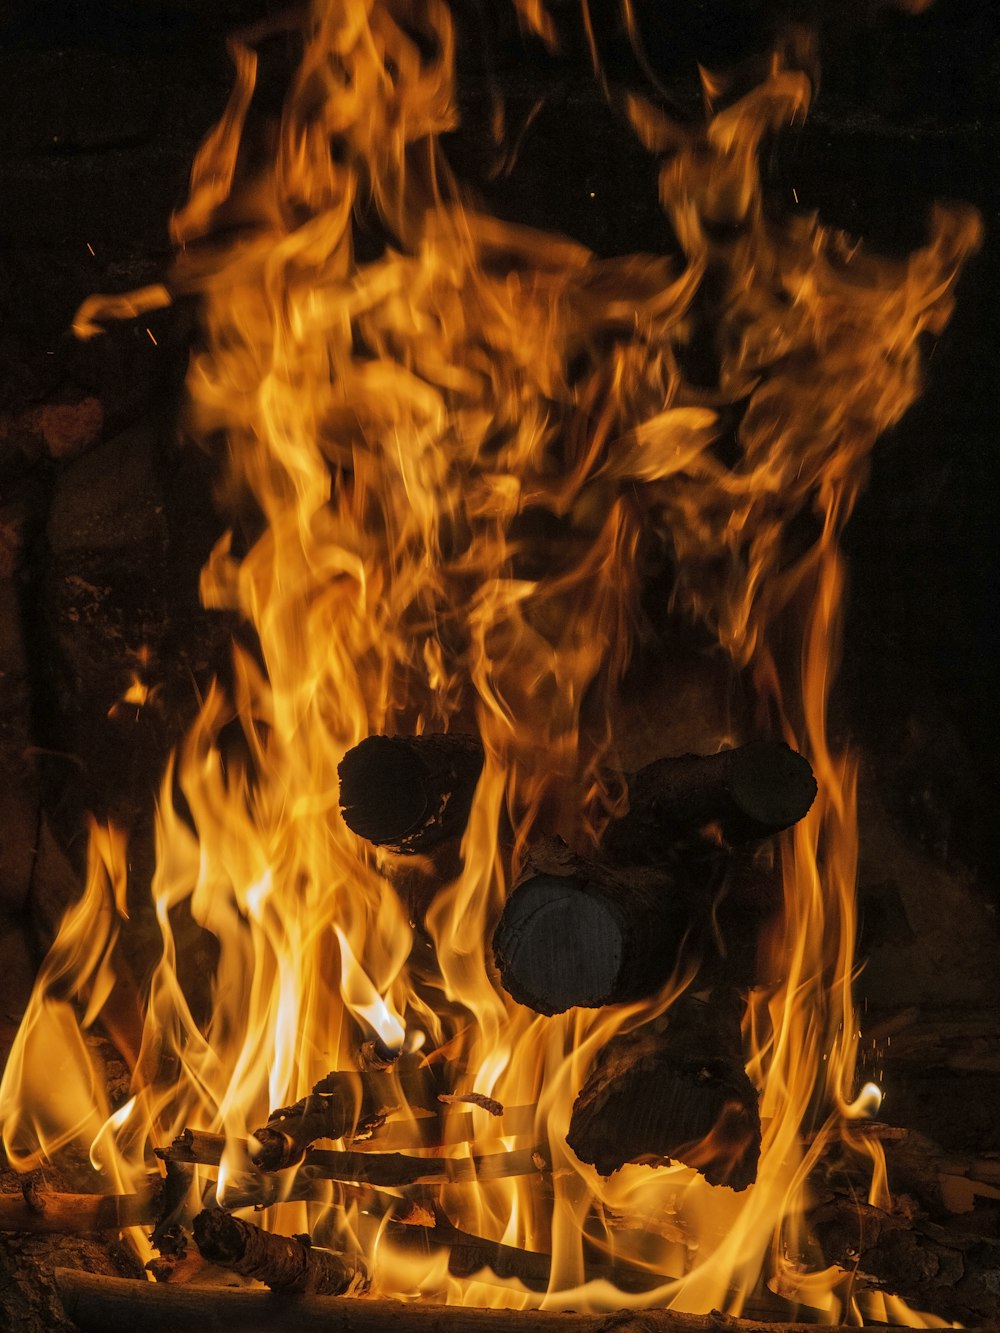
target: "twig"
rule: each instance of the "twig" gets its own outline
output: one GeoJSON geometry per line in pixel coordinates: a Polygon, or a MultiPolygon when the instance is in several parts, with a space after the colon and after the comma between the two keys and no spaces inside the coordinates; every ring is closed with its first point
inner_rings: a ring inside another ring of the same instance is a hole
{"type": "Polygon", "coordinates": [[[203,1258],[219,1266],[263,1282],[276,1290],[332,1295],[357,1292],[367,1287],[367,1275],[359,1260],[352,1262],[341,1255],[312,1247],[307,1237],[291,1237],[265,1231],[248,1222],[217,1209],[203,1211],[194,1218],[193,1227],[195,1241],[203,1258]]]}

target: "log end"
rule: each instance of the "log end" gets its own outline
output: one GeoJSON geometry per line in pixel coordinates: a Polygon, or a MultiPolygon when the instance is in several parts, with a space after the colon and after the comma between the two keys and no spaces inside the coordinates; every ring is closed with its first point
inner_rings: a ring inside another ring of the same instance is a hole
{"type": "Polygon", "coordinates": [[[575,1007],[596,1007],[609,1002],[619,988],[624,949],[620,923],[600,899],[585,892],[584,882],[572,877],[537,875],[517,889],[508,900],[493,939],[494,958],[505,990],[519,1003],[548,1016],[575,1007]]]}
{"type": "Polygon", "coordinates": [[[729,793],[738,812],[738,820],[745,820],[748,833],[775,833],[790,827],[804,817],[812,805],[817,793],[817,784],[809,762],[800,754],[782,742],[765,740],[750,743],[735,751],[728,782],[729,793]]]}
{"type": "Polygon", "coordinates": [[[339,767],[341,811],[346,824],[357,835],[378,845],[398,842],[414,829],[419,827],[427,814],[427,799],[424,787],[424,767],[415,751],[404,742],[387,736],[372,735],[346,753],[339,767]]]}

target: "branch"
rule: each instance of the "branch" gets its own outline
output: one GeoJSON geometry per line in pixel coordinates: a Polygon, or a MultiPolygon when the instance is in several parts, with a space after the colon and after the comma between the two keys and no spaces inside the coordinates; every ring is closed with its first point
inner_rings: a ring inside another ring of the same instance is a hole
{"type": "Polygon", "coordinates": [[[312,1247],[307,1238],[289,1237],[269,1232],[221,1210],[205,1210],[196,1216],[193,1223],[194,1238],[202,1257],[211,1263],[262,1282],[276,1290],[328,1295],[358,1292],[367,1286],[367,1275],[359,1261],[351,1262],[341,1255],[312,1247]]]}

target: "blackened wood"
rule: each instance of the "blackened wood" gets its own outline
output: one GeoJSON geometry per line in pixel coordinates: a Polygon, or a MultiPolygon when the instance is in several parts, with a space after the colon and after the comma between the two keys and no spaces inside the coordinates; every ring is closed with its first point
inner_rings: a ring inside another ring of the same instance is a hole
{"type": "MultiPolygon", "coordinates": [[[[389,1221],[384,1230],[386,1238],[407,1251],[428,1255],[441,1250],[448,1252],[448,1271],[454,1277],[469,1279],[486,1269],[502,1280],[517,1279],[530,1289],[541,1292],[547,1290],[551,1274],[551,1254],[527,1250],[481,1237],[440,1222],[432,1228],[389,1221]]],[[[611,1282],[621,1291],[640,1292],[652,1289],[668,1280],[665,1276],[627,1263],[612,1264],[590,1261],[585,1263],[582,1277],[585,1282],[600,1280],[611,1282]]]]}
{"type": "Polygon", "coordinates": [[[555,1014],[574,1006],[595,1007],[643,997],[657,990],[673,973],[691,925],[690,904],[672,877],[650,868],[612,868],[576,856],[554,841],[534,848],[527,872],[507,900],[493,937],[494,957],[502,984],[516,1001],[543,1014],[555,1014]]]}
{"type": "Polygon", "coordinates": [[[368,1284],[362,1264],[329,1251],[313,1248],[306,1239],[271,1233],[219,1209],[200,1212],[193,1221],[194,1238],[202,1257],[211,1263],[262,1282],[276,1290],[332,1295],[360,1291],[368,1284]]]}
{"type": "MultiPolygon", "coordinates": [[[[477,1124],[471,1112],[453,1110],[449,1107],[440,1109],[437,1113],[389,1123],[379,1129],[371,1144],[376,1150],[404,1148],[433,1148],[471,1141],[477,1135],[477,1124]]],[[[227,1142],[225,1135],[184,1129],[167,1148],[154,1149],[156,1156],[167,1163],[219,1165],[227,1142]]],[[[526,1135],[533,1132],[537,1111],[533,1105],[505,1107],[502,1119],[497,1124],[496,1133],[505,1137],[526,1135]]],[[[237,1141],[249,1158],[251,1150],[248,1141],[237,1141]]]]}
{"type": "Polygon", "coordinates": [[[731,844],[762,839],[790,827],[809,811],[818,789],[810,765],[804,757],[780,741],[762,740],[707,756],[687,755],[657,760],[627,778],[629,811],[607,831],[604,846],[610,859],[658,861],[668,854],[679,833],[711,824],[718,825],[724,838],[731,844]]]}
{"type": "MultiPolygon", "coordinates": [[[[498,1309],[494,1310],[387,1300],[358,1300],[310,1295],[282,1296],[268,1292],[187,1285],[160,1285],[61,1268],[55,1274],[65,1311],[83,1333],[178,1333],[179,1329],[211,1329],[213,1333],[371,1333],[816,1333],[816,1325],[734,1319],[721,1314],[695,1315],[661,1309],[590,1314],[498,1309]]],[[[907,1333],[902,1327],[886,1325],[851,1327],[831,1324],[824,1333],[907,1333]]]]}
{"type": "Polygon", "coordinates": [[[345,822],[356,834],[370,842],[401,853],[422,852],[464,830],[483,763],[483,750],[477,738],[459,734],[431,734],[419,736],[371,736],[346,753],[339,767],[341,807],[345,822]]]}
{"type": "Polygon", "coordinates": [[[994,1326],[1000,1315],[1000,1239],[958,1217],[944,1226],[914,1207],[912,1200],[890,1213],[866,1203],[858,1189],[845,1184],[840,1192],[829,1188],[818,1197],[809,1212],[809,1225],[825,1261],[865,1274],[865,1285],[896,1294],[916,1307],[968,1325],[985,1324],[994,1326]]]}
{"type": "Polygon", "coordinates": [[[256,1153],[252,1142],[249,1147],[255,1164],[262,1171],[275,1171],[284,1169],[300,1161],[308,1146],[317,1139],[338,1139],[352,1136],[357,1132],[370,1132],[380,1124],[391,1107],[380,1107],[369,1097],[362,1094],[360,1077],[341,1076],[346,1084],[329,1093],[314,1092],[293,1105],[273,1111],[266,1125],[253,1131],[251,1137],[260,1147],[256,1153]]]}
{"type": "Polygon", "coordinates": [[[420,1183],[456,1184],[492,1180],[538,1173],[545,1166],[537,1151],[529,1149],[459,1158],[422,1158],[399,1153],[345,1152],[313,1148],[307,1153],[297,1177],[316,1180],[324,1179],[365,1184],[383,1188],[402,1187],[420,1183]]]}
{"type": "Polygon", "coordinates": [[[567,1141],[580,1159],[594,1165],[602,1175],[609,1175],[628,1162],[661,1165],[677,1160],[698,1170],[709,1182],[741,1190],[755,1181],[761,1141],[758,1094],[745,1073],[740,1026],[743,1005],[736,991],[718,991],[704,1001],[685,994],[662,1017],[613,1039],[600,1053],[574,1105],[567,1141]]]}

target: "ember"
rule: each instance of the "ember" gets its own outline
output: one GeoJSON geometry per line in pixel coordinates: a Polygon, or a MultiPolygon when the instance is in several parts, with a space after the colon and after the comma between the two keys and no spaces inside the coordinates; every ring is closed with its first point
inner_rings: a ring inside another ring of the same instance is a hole
{"type": "MultiPolygon", "coordinates": [[[[852,1125],[878,1107],[857,1076],[858,1027],[853,1007],[856,759],[830,746],[825,709],[837,657],[844,573],[838,540],[864,481],[870,449],[918,396],[921,335],[947,323],[955,277],[981,230],[971,209],[939,206],[925,246],[903,261],[876,258],[851,239],[765,197],[758,161],[762,139],[806,116],[812,84],[789,55],[747,92],[705,77],[705,123],[684,124],[632,95],[627,115],[658,167],[667,252],[601,260],[577,242],[488,216],[453,177],[440,141],[457,124],[452,13],[438,0],[318,0],[286,30],[302,51],[276,123],[255,108],[260,32],[232,41],[236,86],[192,170],[190,197],[172,223],[178,258],[168,279],[126,296],[89,298],[76,317],[79,337],[196,295],[202,332],[186,380],[193,430],[209,448],[224,441],[233,529],[218,542],[201,576],[204,606],[238,614],[252,633],[233,645],[232,687],[215,684],[162,780],[152,892],[162,948],[144,1003],[128,1102],[114,1110],[86,1037],[115,990],[129,869],[122,834],[94,825],[86,894],[66,918],[37,982],[0,1088],[4,1150],[23,1174],[61,1156],[91,1162],[96,1210],[67,1195],[19,1211],[127,1226],[140,1259],[202,1260],[281,1290],[545,1310],[603,1311],[623,1306],[742,1315],[773,1296],[839,1324],[887,1313],[855,1273],[835,1199],[817,1199],[814,1172],[831,1154],[869,1160],[870,1205],[885,1197],[882,1144],[852,1125]],[[664,753],[659,739],[689,643],[720,678],[728,715],[690,719],[698,753],[664,753]],[[187,913],[215,943],[209,1008],[181,962],[176,923],[187,913]],[[662,657],[656,692],[636,692],[636,665],[662,657]]],[[[549,40],[553,21],[539,4],[520,0],[521,20],[549,40]]],[[[124,700],[141,708],[151,691],[137,674],[124,700]]]]}

